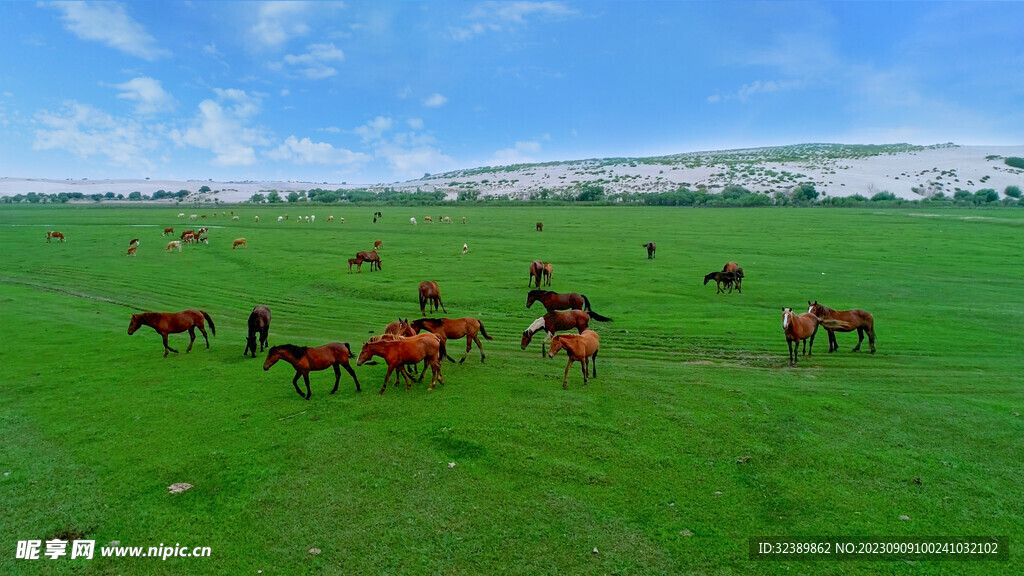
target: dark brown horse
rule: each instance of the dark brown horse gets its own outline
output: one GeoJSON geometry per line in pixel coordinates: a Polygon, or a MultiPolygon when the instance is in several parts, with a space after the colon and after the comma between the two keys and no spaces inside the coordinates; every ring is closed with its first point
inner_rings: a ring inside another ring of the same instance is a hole
{"type": "Polygon", "coordinates": [[[546,332],[545,338],[542,342],[542,356],[546,354],[545,343],[553,338],[556,332],[577,329],[580,334],[588,328],[590,318],[587,312],[580,310],[560,311],[550,312],[534,321],[523,333],[521,344],[521,349],[525,350],[536,333],[542,330],[546,332]]]}
{"type": "Polygon", "coordinates": [[[529,275],[528,286],[535,284],[538,289],[541,285],[544,268],[544,263],[540,260],[535,260],[530,264],[529,271],[529,275]]]}
{"type": "Polygon", "coordinates": [[[725,293],[725,288],[728,288],[730,293],[734,287],[736,280],[736,272],[713,272],[705,275],[703,283],[705,285],[713,279],[716,283],[716,293],[725,293]]]}
{"type": "Polygon", "coordinates": [[[244,356],[251,351],[252,358],[256,358],[257,334],[259,335],[259,352],[262,352],[268,345],[268,335],[271,316],[270,309],[263,305],[256,305],[252,311],[248,319],[248,335],[246,339],[246,348],[242,355],[244,356]]]}
{"type": "Polygon", "coordinates": [[[53,239],[57,240],[61,242],[65,242],[66,241],[64,236],[61,232],[57,231],[47,231],[46,236],[46,242],[50,242],[53,239]]]}
{"type": "Polygon", "coordinates": [[[455,319],[421,318],[411,322],[409,326],[416,333],[425,330],[440,336],[442,341],[441,354],[450,361],[455,362],[446,352],[447,340],[467,338],[466,352],[459,363],[463,363],[471,350],[474,341],[481,354],[481,362],[485,362],[485,355],[478,334],[489,340],[494,340],[487,333],[481,321],[471,317],[455,319]]]}
{"type": "Polygon", "coordinates": [[[435,311],[440,309],[447,313],[441,300],[438,283],[434,281],[425,281],[420,283],[419,288],[419,304],[422,315],[426,315],[426,307],[429,301],[430,307],[430,311],[435,311]]]}
{"type": "Polygon", "coordinates": [[[294,367],[296,372],[292,382],[296,392],[305,399],[309,400],[311,396],[309,377],[309,372],[324,370],[329,367],[333,367],[336,377],[335,385],[331,392],[332,395],[338,390],[340,379],[340,367],[344,367],[354,380],[357,392],[361,391],[356,375],[349,363],[351,356],[350,344],[333,342],[319,347],[308,347],[286,344],[275,346],[270,348],[263,367],[265,371],[269,370],[277,361],[282,359],[288,362],[294,367]],[[300,376],[304,379],[307,394],[303,394],[297,383],[300,376]]]}
{"type": "Polygon", "coordinates": [[[832,319],[845,323],[845,327],[833,328],[826,327],[829,339],[829,353],[838,350],[838,345],[834,332],[849,332],[856,329],[858,333],[858,344],[851,350],[856,352],[860,349],[865,333],[868,335],[870,351],[873,355],[876,351],[875,344],[875,335],[873,327],[873,316],[867,311],[856,309],[841,311],[837,311],[820,304],[816,301],[809,303],[809,311],[822,319],[832,319]]]}
{"type": "Polygon", "coordinates": [[[789,349],[789,365],[797,364],[800,342],[804,342],[804,355],[812,355],[814,338],[819,324],[818,317],[810,313],[796,315],[791,308],[783,308],[782,326],[789,349]],[[808,349],[808,338],[810,342],[810,353],[808,349]]]}
{"type": "Polygon", "coordinates": [[[541,221],[537,221],[539,222],[536,222],[536,231],[541,232],[543,231],[543,224],[541,221]]]}
{"type": "Polygon", "coordinates": [[[371,271],[375,270],[381,270],[381,261],[377,252],[373,251],[362,251],[356,253],[356,259],[371,263],[371,271]]]}
{"type": "MultiPolygon", "coordinates": [[[[418,335],[406,338],[400,336],[388,335],[382,337],[372,338],[364,344],[358,357],[357,365],[362,365],[374,356],[382,357],[387,364],[388,368],[380,394],[384,393],[389,378],[392,372],[397,369],[396,386],[398,382],[398,374],[402,375],[406,382],[406,390],[411,389],[411,378],[405,370],[405,365],[414,365],[423,360],[432,370],[432,378],[429,390],[433,390],[436,382],[444,383],[441,374],[440,349],[440,337],[432,333],[418,335]]],[[[425,368],[419,379],[421,381],[426,372],[425,368]]]]}
{"type": "Polygon", "coordinates": [[[194,329],[198,328],[206,341],[206,346],[209,350],[209,341],[204,326],[204,317],[211,327],[211,331],[215,336],[215,326],[210,316],[204,311],[190,309],[175,313],[147,312],[132,315],[127,334],[132,335],[142,326],[150,326],[162,336],[164,349],[164,358],[170,352],[178,353],[178,350],[168,347],[168,334],[189,331],[190,341],[186,353],[190,352],[196,337],[194,329]]]}
{"type": "Polygon", "coordinates": [[[548,357],[553,358],[558,351],[565,347],[569,359],[565,371],[563,382],[563,389],[567,388],[568,373],[572,363],[576,361],[580,362],[583,373],[584,385],[588,385],[588,364],[592,363],[593,377],[596,377],[596,357],[599,351],[599,337],[597,333],[591,330],[587,330],[578,335],[557,335],[552,339],[548,357]]]}
{"type": "Polygon", "coordinates": [[[656,250],[656,242],[650,242],[644,245],[647,250],[648,255],[648,259],[654,259],[656,250]]]}
{"type": "Polygon", "coordinates": [[[592,319],[603,322],[611,322],[611,318],[603,316],[593,311],[587,296],[576,293],[560,293],[544,290],[535,289],[530,291],[527,298],[526,307],[530,308],[534,302],[539,302],[545,307],[548,312],[569,309],[586,310],[592,319]]]}

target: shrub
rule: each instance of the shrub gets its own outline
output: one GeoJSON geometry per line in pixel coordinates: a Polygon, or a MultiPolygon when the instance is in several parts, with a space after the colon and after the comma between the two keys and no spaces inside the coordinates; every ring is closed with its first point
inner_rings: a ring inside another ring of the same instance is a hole
{"type": "Polygon", "coordinates": [[[1004,192],[1005,196],[1016,198],[1021,198],[1021,191],[1019,187],[1014,185],[1010,185],[1005,188],[1004,192]]]}
{"type": "Polygon", "coordinates": [[[998,193],[993,189],[982,189],[977,191],[974,195],[975,202],[980,203],[989,203],[993,202],[998,201],[999,197],[998,193]]]}
{"type": "Polygon", "coordinates": [[[870,200],[874,202],[881,201],[893,201],[897,199],[894,193],[886,191],[882,191],[873,195],[870,200]]]}
{"type": "Polygon", "coordinates": [[[1009,157],[1004,160],[1006,165],[1016,168],[1024,169],[1024,158],[1016,157],[1009,157]]]}

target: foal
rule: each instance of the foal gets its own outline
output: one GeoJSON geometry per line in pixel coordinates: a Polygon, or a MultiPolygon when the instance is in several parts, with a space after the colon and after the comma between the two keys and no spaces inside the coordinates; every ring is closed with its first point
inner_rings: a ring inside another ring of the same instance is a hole
{"type": "Polygon", "coordinates": [[[599,349],[599,338],[597,333],[591,330],[586,330],[578,335],[558,335],[552,338],[548,354],[551,359],[560,349],[565,348],[569,357],[563,381],[563,389],[567,389],[568,372],[573,362],[580,361],[583,373],[584,385],[588,385],[588,372],[587,367],[593,357],[593,377],[596,377],[596,359],[599,349]]]}

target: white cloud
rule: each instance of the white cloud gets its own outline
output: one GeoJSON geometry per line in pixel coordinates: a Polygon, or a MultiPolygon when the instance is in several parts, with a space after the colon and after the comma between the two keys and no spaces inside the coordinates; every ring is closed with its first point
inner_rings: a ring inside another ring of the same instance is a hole
{"type": "Polygon", "coordinates": [[[495,151],[493,158],[486,163],[491,166],[501,166],[536,162],[535,155],[541,151],[541,143],[536,141],[517,141],[514,147],[495,151]]]}
{"type": "Polygon", "coordinates": [[[447,103],[448,99],[440,93],[435,93],[423,101],[423,105],[427,107],[440,107],[447,103]]]}
{"type": "Polygon", "coordinates": [[[283,62],[292,68],[294,73],[307,79],[316,80],[327,78],[336,75],[337,71],[331,64],[344,61],[344,53],[331,43],[329,44],[314,44],[307,47],[309,51],[305,54],[295,55],[289,54],[284,56],[283,62]]]}
{"type": "Polygon", "coordinates": [[[352,132],[360,136],[364,142],[380,140],[384,133],[392,129],[394,123],[392,119],[380,116],[364,125],[353,129],[352,132]]]}
{"type": "Polygon", "coordinates": [[[712,94],[706,98],[706,102],[713,104],[719,103],[724,100],[737,100],[741,102],[745,102],[758,95],[798,89],[805,87],[806,83],[800,80],[771,80],[765,81],[758,80],[744,85],[735,92],[727,94],[712,94]]]}
{"type": "Polygon", "coordinates": [[[437,147],[425,144],[403,145],[398,142],[390,142],[378,146],[375,151],[376,156],[385,160],[396,177],[400,179],[409,179],[419,177],[428,172],[439,172],[447,170],[454,166],[454,160],[447,156],[437,147]]]}
{"type": "Polygon", "coordinates": [[[476,5],[467,18],[472,21],[465,27],[450,29],[451,37],[458,41],[464,41],[487,32],[499,32],[527,24],[527,19],[533,17],[551,19],[563,18],[574,15],[578,12],[570,8],[565,3],[556,1],[534,2],[521,1],[509,2],[486,1],[476,5]]]}
{"type": "Polygon", "coordinates": [[[282,145],[267,153],[268,157],[275,160],[292,162],[298,164],[359,165],[369,161],[370,157],[366,154],[353,152],[345,149],[336,148],[329,143],[321,142],[313,142],[308,138],[299,139],[294,136],[289,136],[282,145]]]}
{"type": "Polygon", "coordinates": [[[83,40],[98,41],[123,52],[150,61],[169,55],[169,51],[160,47],[155,38],[149,34],[141,24],[128,15],[123,5],[118,3],[96,2],[54,2],[49,4],[61,11],[66,28],[83,40]]]}
{"type": "Polygon", "coordinates": [[[407,123],[412,129],[417,130],[424,130],[424,121],[419,118],[408,118],[407,123]]]}
{"type": "Polygon", "coordinates": [[[147,115],[170,111],[174,109],[176,103],[174,98],[162,88],[160,81],[147,77],[138,77],[124,83],[114,86],[122,92],[117,95],[118,98],[135,102],[136,113],[147,115]]]}
{"type": "Polygon", "coordinates": [[[260,111],[260,101],[241,90],[233,89],[215,89],[216,94],[225,104],[208,98],[200,103],[198,113],[184,133],[173,131],[170,137],[181,145],[187,145],[209,150],[215,154],[214,163],[222,166],[251,165],[257,161],[254,146],[265,146],[268,142],[261,128],[250,126],[250,120],[260,111]]]}
{"type": "Polygon", "coordinates": [[[113,165],[137,169],[152,170],[154,166],[147,157],[147,152],[158,147],[159,136],[134,120],[115,117],[93,107],[70,100],[64,104],[60,113],[54,113],[43,110],[36,115],[36,122],[43,127],[35,130],[34,150],[64,150],[83,158],[94,156],[106,156],[113,165]]]}
{"type": "Polygon", "coordinates": [[[253,36],[265,46],[273,48],[278,47],[294,37],[304,36],[309,33],[310,27],[300,19],[306,14],[310,4],[309,2],[294,1],[273,1],[261,3],[257,11],[257,22],[250,30],[253,36]]]}

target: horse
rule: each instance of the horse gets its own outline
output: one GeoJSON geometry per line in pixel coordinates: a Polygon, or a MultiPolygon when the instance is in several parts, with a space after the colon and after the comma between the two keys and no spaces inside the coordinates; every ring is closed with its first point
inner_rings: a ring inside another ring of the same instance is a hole
{"type": "Polygon", "coordinates": [[[296,392],[308,402],[311,396],[309,377],[309,372],[322,370],[333,366],[336,377],[335,385],[331,392],[332,395],[338,390],[340,379],[340,367],[344,367],[354,380],[357,392],[362,392],[357,377],[350,365],[351,351],[349,344],[334,342],[319,347],[309,347],[286,344],[271,347],[263,366],[264,371],[268,371],[278,360],[282,359],[288,362],[294,367],[296,372],[292,382],[296,392]],[[306,387],[306,394],[303,394],[297,383],[300,376],[303,377],[306,387]]]}
{"type": "Polygon", "coordinates": [[[654,259],[656,250],[656,242],[650,242],[643,245],[647,250],[648,259],[654,259]]]}
{"type": "Polygon", "coordinates": [[[546,332],[545,338],[542,342],[542,356],[546,355],[545,348],[545,343],[553,338],[556,332],[577,329],[580,334],[588,328],[590,318],[586,311],[579,310],[562,311],[550,312],[534,321],[523,333],[521,344],[521,349],[525,350],[536,333],[542,330],[546,332]]]}
{"type": "Polygon", "coordinates": [[[176,247],[180,253],[182,250],[182,245],[181,241],[172,241],[167,244],[165,251],[170,253],[176,247]]]}
{"type": "Polygon", "coordinates": [[[172,227],[167,227],[169,228],[165,228],[163,232],[163,236],[165,236],[169,234],[173,234],[174,232],[174,228],[172,227]]]}
{"type": "Polygon", "coordinates": [[[536,222],[536,231],[538,232],[542,232],[543,230],[543,224],[541,221],[537,221],[539,222],[536,222]]]}
{"type": "Polygon", "coordinates": [[[526,307],[530,308],[534,302],[539,302],[545,307],[548,312],[569,309],[586,310],[592,319],[602,322],[609,322],[613,319],[601,315],[593,311],[588,298],[584,295],[576,293],[560,293],[544,290],[535,289],[530,291],[526,303],[526,307]]]}
{"type": "Polygon", "coordinates": [[[264,348],[268,346],[267,342],[271,315],[270,309],[263,305],[257,305],[253,309],[248,319],[248,335],[246,339],[246,347],[243,356],[247,353],[251,351],[252,357],[256,358],[257,332],[259,335],[259,351],[263,352],[264,348]]]}
{"type": "Polygon", "coordinates": [[[328,222],[334,222],[334,217],[333,215],[329,215],[327,219],[328,222]]]}
{"type": "Polygon", "coordinates": [[[873,325],[873,317],[869,312],[859,309],[837,311],[820,304],[816,301],[809,303],[809,311],[822,319],[832,319],[844,322],[848,326],[839,328],[830,328],[826,326],[829,340],[829,353],[838,350],[838,344],[833,332],[849,332],[856,329],[858,333],[858,343],[851,351],[859,351],[865,334],[868,335],[870,351],[873,355],[876,351],[875,344],[875,335],[873,325]]]}
{"type": "Polygon", "coordinates": [[[723,267],[722,272],[735,272],[740,268],[736,262],[727,262],[723,267]]]}
{"type": "Polygon", "coordinates": [[[361,273],[361,265],[364,260],[359,258],[349,258],[348,261],[348,272],[346,273],[352,274],[352,265],[356,265],[357,269],[357,273],[361,273]]]}
{"type": "Polygon", "coordinates": [[[551,280],[553,273],[553,265],[550,263],[544,263],[543,273],[544,281],[544,285],[549,286],[551,285],[551,280]]]}
{"type": "Polygon", "coordinates": [[[542,277],[544,269],[544,262],[535,259],[530,265],[529,270],[529,274],[528,287],[536,283],[536,287],[539,288],[542,283],[542,277]]]}
{"type": "Polygon", "coordinates": [[[130,245],[128,249],[126,255],[129,256],[136,256],[137,249],[137,245],[130,245]]]}
{"type": "Polygon", "coordinates": [[[424,217],[424,221],[429,223],[433,223],[434,222],[432,218],[433,217],[428,216],[426,217],[424,217]]]}
{"type": "MultiPolygon", "coordinates": [[[[388,368],[380,394],[384,393],[391,374],[397,367],[396,382],[397,386],[399,373],[405,379],[407,391],[411,388],[411,378],[405,369],[405,365],[414,365],[421,361],[425,361],[432,371],[432,379],[428,390],[433,390],[436,382],[444,383],[441,374],[440,350],[441,338],[433,333],[416,335],[406,338],[399,336],[388,336],[372,338],[364,344],[358,357],[357,366],[360,366],[376,355],[384,359],[387,364],[388,368]]],[[[421,381],[426,372],[425,368],[418,381],[421,381]]]]}
{"type": "Polygon", "coordinates": [[[468,253],[468,244],[466,243],[465,242],[462,248],[462,254],[465,255],[468,253]]]}
{"type": "Polygon", "coordinates": [[[466,224],[467,222],[466,216],[461,218],[462,224],[466,224]]]}
{"type": "Polygon", "coordinates": [[[140,244],[139,238],[132,238],[129,243],[129,247],[136,246],[140,244]]]}
{"type": "Polygon", "coordinates": [[[481,335],[488,340],[494,340],[487,333],[481,321],[471,316],[457,319],[420,318],[409,323],[410,328],[417,334],[424,329],[441,337],[442,343],[442,355],[450,361],[455,362],[446,352],[446,344],[448,340],[466,337],[467,341],[465,355],[459,360],[460,364],[464,362],[472,348],[474,341],[481,354],[481,363],[485,362],[485,354],[477,334],[481,335]]]}
{"type": "Polygon", "coordinates": [[[381,270],[381,261],[379,255],[374,251],[364,251],[356,253],[356,258],[361,260],[371,262],[371,271],[375,270],[381,270]]]}
{"type": "Polygon", "coordinates": [[[742,268],[737,267],[735,271],[733,272],[734,276],[734,285],[736,290],[740,293],[742,293],[742,281],[744,277],[744,272],[742,268]]]}
{"type": "Polygon", "coordinates": [[[245,238],[238,238],[233,241],[232,249],[239,247],[247,248],[247,243],[245,238]]]}
{"type": "Polygon", "coordinates": [[[588,365],[593,357],[592,367],[593,377],[596,378],[596,357],[599,351],[599,337],[597,333],[591,330],[587,330],[577,335],[557,335],[552,338],[548,354],[548,358],[553,358],[558,351],[565,347],[569,359],[565,371],[563,382],[563,389],[567,389],[568,372],[573,362],[580,361],[583,373],[584,386],[588,385],[588,365]]]}
{"type": "Polygon", "coordinates": [[[419,288],[419,302],[421,314],[425,316],[427,312],[425,308],[428,302],[430,303],[431,312],[435,311],[439,308],[447,313],[441,300],[438,283],[434,281],[425,281],[420,283],[419,288]]]}
{"type": "Polygon", "coordinates": [[[61,232],[57,231],[48,231],[46,234],[46,241],[49,242],[53,239],[55,239],[61,242],[65,242],[66,241],[64,236],[61,232]]]}
{"type": "MultiPolygon", "coordinates": [[[[415,217],[411,217],[410,219],[410,223],[415,226],[416,224],[417,226],[417,222],[415,217]]],[[[376,221],[376,216],[374,221],[375,223],[376,221]]]]}
{"type": "Polygon", "coordinates": [[[168,351],[178,354],[178,350],[168,347],[168,334],[189,331],[190,341],[186,353],[190,352],[196,337],[194,329],[198,328],[204,337],[207,349],[209,349],[209,342],[207,334],[204,328],[204,317],[211,327],[211,331],[215,337],[215,327],[211,317],[205,311],[190,309],[175,313],[147,312],[132,315],[127,334],[132,335],[142,326],[149,326],[162,336],[164,349],[164,357],[168,356],[168,351]]]}
{"type": "Polygon", "coordinates": [[[726,288],[728,288],[730,293],[732,291],[736,277],[734,272],[718,272],[717,271],[705,275],[703,283],[705,286],[711,280],[716,281],[716,293],[724,293],[726,288]]]}
{"type": "Polygon", "coordinates": [[[782,325],[789,350],[789,365],[797,365],[800,342],[804,342],[804,355],[813,355],[813,342],[819,323],[818,317],[811,313],[796,315],[791,308],[783,308],[783,320],[782,325]],[[808,352],[808,338],[810,342],[810,352],[808,352]]]}
{"type": "Polygon", "coordinates": [[[382,249],[382,241],[380,240],[375,240],[373,248],[373,251],[378,251],[382,249]]]}

